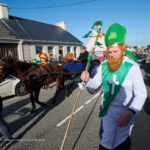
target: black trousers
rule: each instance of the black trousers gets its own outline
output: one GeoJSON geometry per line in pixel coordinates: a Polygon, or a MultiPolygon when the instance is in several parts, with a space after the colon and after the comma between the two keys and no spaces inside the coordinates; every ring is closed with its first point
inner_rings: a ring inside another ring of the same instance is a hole
{"type": "MultiPolygon", "coordinates": [[[[131,144],[130,137],[128,137],[125,141],[115,148],[112,150],[130,150],[131,144]]],[[[99,150],[110,150],[106,148],[101,145],[99,146],[99,150]]]]}

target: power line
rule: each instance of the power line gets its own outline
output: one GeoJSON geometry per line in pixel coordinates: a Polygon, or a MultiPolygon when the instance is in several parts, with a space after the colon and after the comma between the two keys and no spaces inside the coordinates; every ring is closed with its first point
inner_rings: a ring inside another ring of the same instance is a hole
{"type": "Polygon", "coordinates": [[[81,5],[89,3],[92,3],[100,0],[89,0],[87,1],[81,2],[69,3],[65,4],[55,5],[51,6],[53,5],[49,6],[45,6],[41,7],[42,6],[32,7],[21,7],[23,8],[19,7],[21,8],[17,7],[11,7],[8,9],[22,9],[26,10],[33,9],[31,10],[36,9],[47,9],[52,8],[65,7],[70,6],[81,5]]]}

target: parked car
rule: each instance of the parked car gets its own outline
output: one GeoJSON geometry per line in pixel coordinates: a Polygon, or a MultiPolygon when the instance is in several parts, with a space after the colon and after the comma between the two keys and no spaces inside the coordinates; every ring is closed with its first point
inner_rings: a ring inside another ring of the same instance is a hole
{"type": "Polygon", "coordinates": [[[24,83],[19,80],[19,79],[14,76],[10,75],[8,78],[0,83],[0,96],[3,97],[11,96],[15,95],[19,96],[23,96],[27,94],[27,90],[26,92],[24,83]]]}
{"type": "Polygon", "coordinates": [[[138,61],[138,63],[146,63],[146,55],[144,54],[136,54],[136,57],[138,61]]]}

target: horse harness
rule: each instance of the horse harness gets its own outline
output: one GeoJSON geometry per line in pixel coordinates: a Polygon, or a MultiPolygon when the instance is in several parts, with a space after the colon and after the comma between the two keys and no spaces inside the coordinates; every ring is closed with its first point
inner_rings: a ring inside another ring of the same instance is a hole
{"type": "Polygon", "coordinates": [[[33,71],[34,71],[39,68],[40,69],[40,73],[38,75],[34,75],[36,76],[32,79],[36,79],[43,76],[44,74],[44,76],[48,74],[49,73],[45,70],[47,69],[45,69],[41,66],[39,65],[35,65],[37,66],[33,66],[25,72],[21,74],[21,78],[22,78],[33,71]]]}

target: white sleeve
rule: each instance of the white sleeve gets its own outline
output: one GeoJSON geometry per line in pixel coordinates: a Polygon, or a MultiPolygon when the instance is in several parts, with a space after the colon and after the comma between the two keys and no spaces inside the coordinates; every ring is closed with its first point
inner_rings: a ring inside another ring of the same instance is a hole
{"type": "Polygon", "coordinates": [[[98,68],[96,75],[92,78],[94,79],[91,79],[87,82],[86,87],[91,87],[89,88],[97,89],[102,83],[102,69],[101,64],[98,68]]]}
{"type": "Polygon", "coordinates": [[[138,65],[134,65],[131,69],[130,72],[131,70],[131,80],[133,84],[133,91],[134,97],[132,102],[129,107],[130,108],[135,111],[137,112],[141,110],[143,106],[147,96],[147,92],[144,82],[142,74],[140,69],[138,65]]]}

